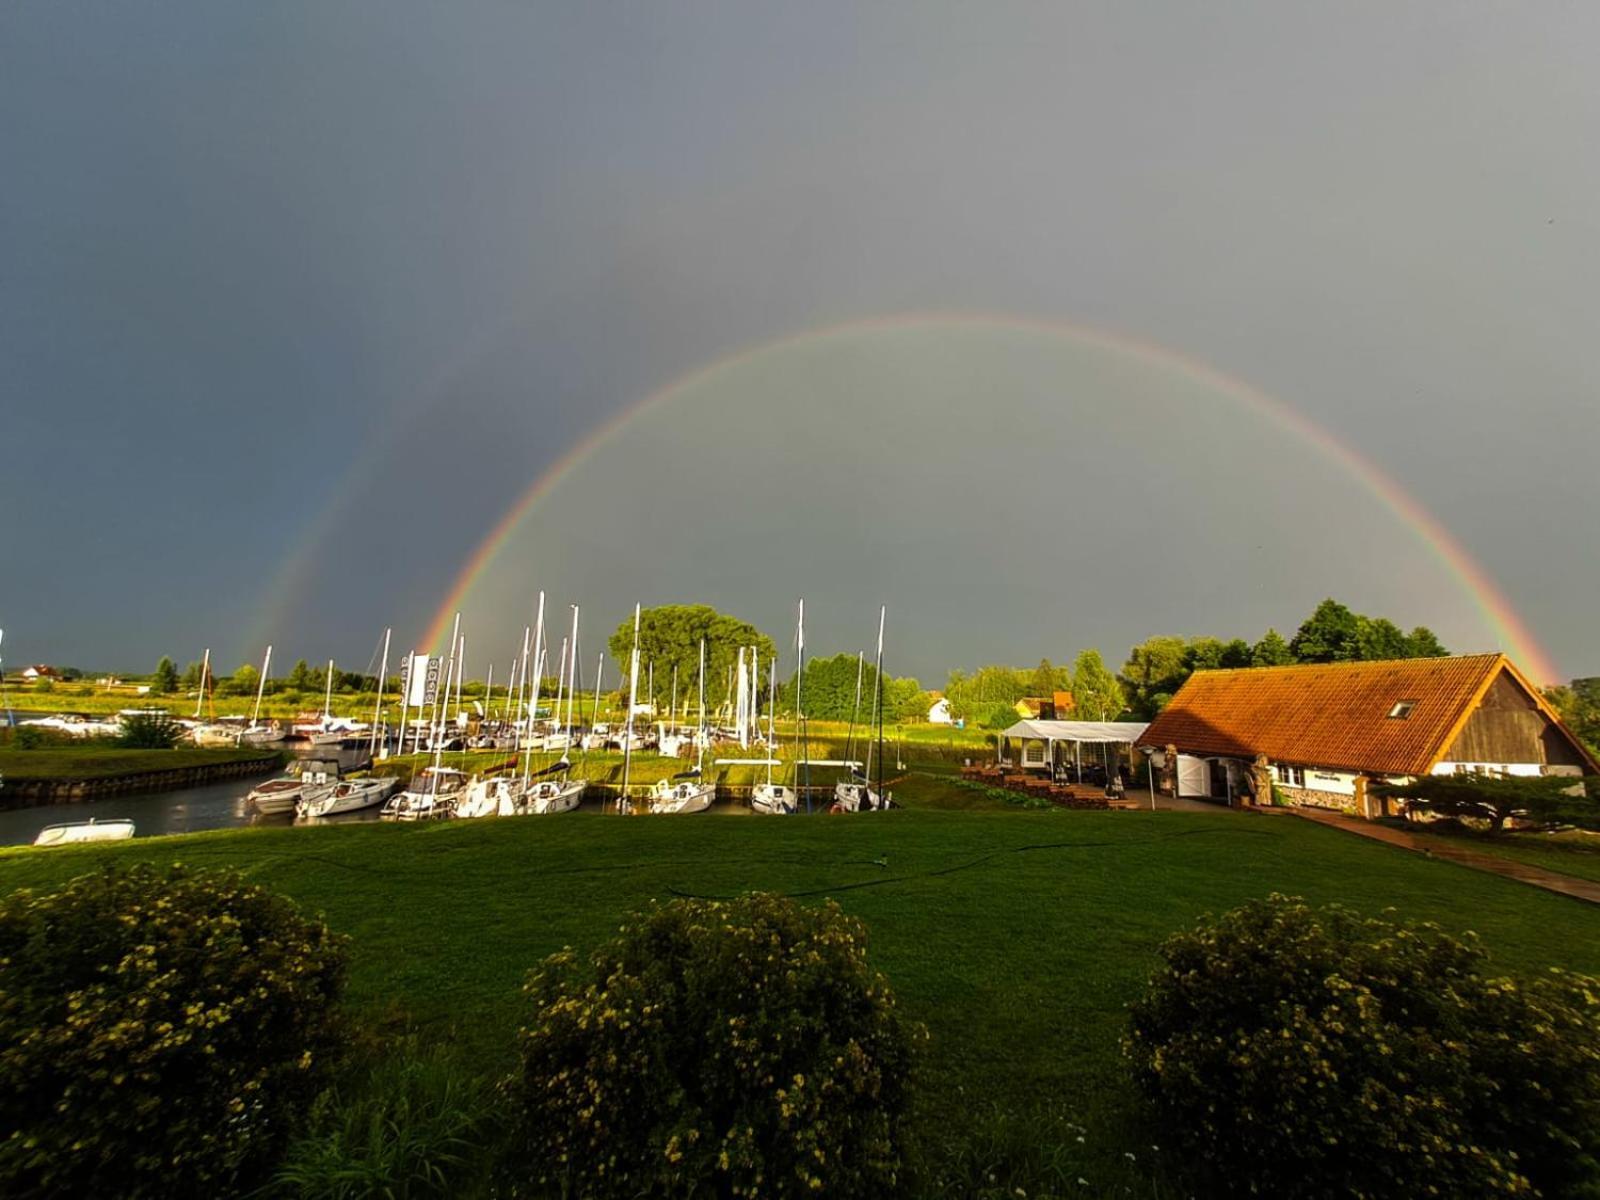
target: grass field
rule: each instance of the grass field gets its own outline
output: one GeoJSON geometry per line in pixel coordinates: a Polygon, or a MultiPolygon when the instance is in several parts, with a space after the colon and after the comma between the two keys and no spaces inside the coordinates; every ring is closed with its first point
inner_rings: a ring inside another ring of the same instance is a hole
{"type": "Polygon", "coordinates": [[[93,779],[139,772],[172,770],[260,758],[264,754],[261,748],[138,750],[99,745],[80,745],[63,748],[56,747],[26,750],[0,748],[0,775],[13,780],[36,779],[93,779]]]}
{"type": "MultiPolygon", "coordinates": [[[[870,927],[872,959],[931,1037],[921,1076],[917,1124],[927,1158],[955,1180],[947,1194],[1006,1193],[1175,1195],[1152,1151],[1160,1133],[1143,1127],[1119,1062],[1125,1004],[1138,994],[1163,938],[1203,913],[1276,891],[1436,920],[1449,930],[1475,929],[1504,971],[1531,972],[1553,965],[1600,973],[1600,909],[1295,820],[1230,813],[955,812],[930,809],[852,818],[670,820],[603,816],[231,831],[83,849],[0,851],[0,890],[55,884],[106,862],[148,860],[233,868],[294,897],[354,938],[348,1002],[359,1024],[376,1031],[418,1030],[431,1042],[448,1042],[481,1073],[499,1073],[509,1065],[522,976],[539,958],[567,944],[586,949],[612,933],[623,913],[678,895],[729,896],[751,889],[778,890],[814,902],[831,896],[870,927]]],[[[956,784],[919,776],[929,806],[956,784]]]]}

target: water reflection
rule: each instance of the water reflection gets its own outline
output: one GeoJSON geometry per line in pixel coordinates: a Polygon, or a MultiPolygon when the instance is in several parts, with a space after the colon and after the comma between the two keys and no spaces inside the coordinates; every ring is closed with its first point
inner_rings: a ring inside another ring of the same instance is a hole
{"type": "MultiPolygon", "coordinates": [[[[111,796],[81,803],[48,805],[0,812],[0,845],[31,844],[39,832],[48,825],[89,820],[129,819],[135,823],[135,835],[141,837],[251,826],[288,827],[296,822],[292,813],[268,816],[256,813],[246,800],[249,790],[268,776],[256,776],[173,790],[111,796]]],[[[336,815],[307,823],[329,824],[378,819],[377,807],[366,810],[336,815]]],[[[336,753],[342,768],[350,770],[366,760],[364,750],[341,750],[336,753]]],[[[296,756],[330,758],[329,747],[306,748],[296,756]]]]}

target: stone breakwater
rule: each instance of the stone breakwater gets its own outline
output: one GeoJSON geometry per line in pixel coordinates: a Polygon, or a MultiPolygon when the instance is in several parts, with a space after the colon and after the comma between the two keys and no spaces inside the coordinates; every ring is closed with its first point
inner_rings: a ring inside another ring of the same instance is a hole
{"type": "Polygon", "coordinates": [[[283,761],[277,753],[267,753],[255,758],[174,768],[138,771],[84,778],[29,778],[7,775],[0,789],[0,810],[82,802],[119,794],[171,790],[199,786],[224,780],[264,774],[278,769],[283,761]]]}

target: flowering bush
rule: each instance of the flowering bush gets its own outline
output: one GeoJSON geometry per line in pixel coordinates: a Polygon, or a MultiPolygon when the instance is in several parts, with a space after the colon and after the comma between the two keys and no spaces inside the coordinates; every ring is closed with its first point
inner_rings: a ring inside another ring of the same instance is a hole
{"type": "Polygon", "coordinates": [[[1226,1192],[1287,1197],[1386,1196],[1595,1195],[1600,1181],[1600,981],[1556,972],[1525,983],[1482,975],[1485,956],[1472,939],[1454,940],[1436,927],[1367,919],[1337,905],[1314,911],[1297,899],[1272,895],[1170,938],[1147,996],[1134,1005],[1126,1047],[1137,1078],[1189,1160],[1226,1192]]]}
{"type": "Polygon", "coordinates": [[[343,981],[344,941],[282,899],[231,874],[138,866],[80,877],[52,894],[20,890],[0,901],[0,1191],[15,1196],[212,1196],[226,1193],[265,1166],[301,1105],[313,1096],[334,1028],[331,1008],[343,981]]]}
{"type": "Polygon", "coordinates": [[[581,964],[569,949],[546,960],[526,986],[534,1012],[521,1037],[521,1072],[510,1084],[517,1130],[514,1160],[522,1181],[536,1191],[589,1196],[876,1196],[894,1192],[899,1180],[906,1084],[913,1034],[899,1018],[887,982],[867,967],[865,928],[831,904],[814,910],[777,896],[756,894],[730,902],[687,900],[654,907],[622,927],[620,935],[581,964]]]}

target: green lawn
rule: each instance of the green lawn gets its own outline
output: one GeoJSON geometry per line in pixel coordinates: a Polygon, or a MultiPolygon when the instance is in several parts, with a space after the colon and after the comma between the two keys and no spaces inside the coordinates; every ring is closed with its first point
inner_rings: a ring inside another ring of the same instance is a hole
{"type": "MultiPolygon", "coordinates": [[[[1074,1191],[1080,1174],[1097,1190],[1168,1195],[1148,1161],[1159,1136],[1141,1128],[1119,1062],[1125,1004],[1138,994],[1162,939],[1204,913],[1278,890],[1375,911],[1389,905],[1452,930],[1475,929],[1505,971],[1532,972],[1553,964],[1600,973],[1600,908],[1293,820],[1229,813],[956,812],[930,809],[871,816],[730,820],[599,816],[228,831],[91,848],[0,850],[0,890],[54,884],[104,863],[148,859],[235,868],[319,911],[355,941],[348,1000],[357,1020],[372,1030],[419,1028],[429,1040],[448,1041],[485,1073],[508,1066],[523,974],[544,955],[567,944],[586,949],[614,932],[620,916],[655,899],[773,889],[810,900],[831,896],[870,927],[872,960],[889,976],[907,1012],[932,1033],[920,1087],[919,1127],[935,1155],[970,1153],[962,1171],[996,1175],[996,1187],[1074,1191]],[[1065,1121],[1087,1127],[1079,1144],[1065,1121]]],[[[922,780],[932,805],[949,782],[922,780]]]]}
{"type": "Polygon", "coordinates": [[[0,775],[18,781],[26,779],[89,779],[138,772],[169,770],[262,758],[264,752],[258,748],[226,749],[177,748],[168,750],[134,750],[102,745],[24,749],[0,748],[0,775]]]}

